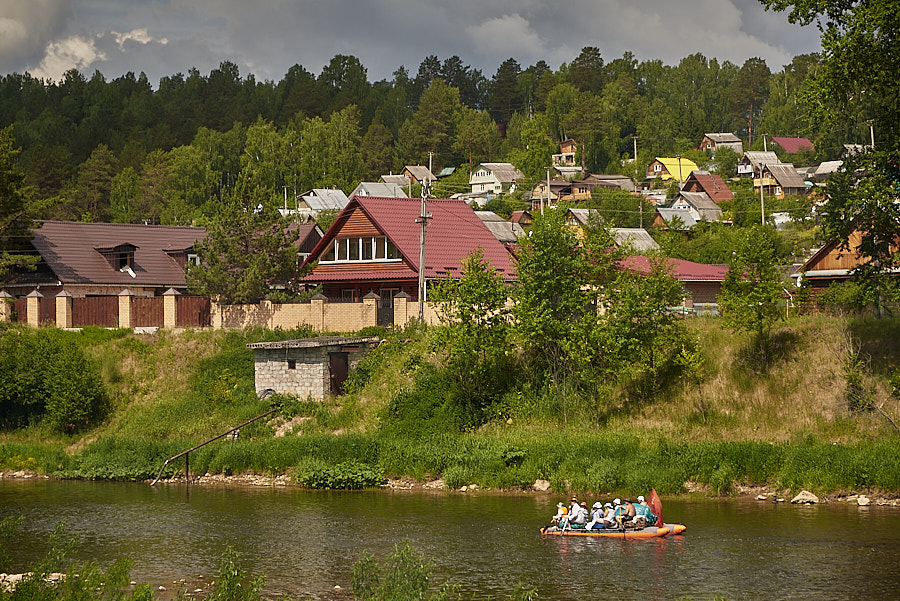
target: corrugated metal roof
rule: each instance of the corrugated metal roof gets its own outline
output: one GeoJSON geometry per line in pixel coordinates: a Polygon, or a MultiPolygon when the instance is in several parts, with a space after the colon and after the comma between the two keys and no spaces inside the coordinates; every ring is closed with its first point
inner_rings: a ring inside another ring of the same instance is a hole
{"type": "Polygon", "coordinates": [[[777,144],[786,152],[790,154],[795,154],[801,151],[807,150],[810,151],[814,150],[813,143],[808,139],[804,137],[772,137],[772,141],[777,144]]]}
{"type": "Polygon", "coordinates": [[[407,165],[403,168],[410,173],[414,179],[414,181],[420,182],[429,181],[433,182],[437,179],[428,168],[429,167],[418,165],[407,165]]]}
{"type": "Polygon", "coordinates": [[[672,220],[676,217],[680,219],[685,229],[689,229],[695,226],[697,222],[689,210],[685,209],[669,208],[658,207],[656,210],[667,224],[671,224],[672,220]]]}
{"type": "MultiPolygon", "coordinates": [[[[462,260],[479,248],[483,249],[485,259],[508,280],[515,279],[515,268],[508,251],[487,228],[466,203],[460,200],[442,199],[429,199],[426,206],[432,218],[428,221],[426,233],[425,275],[428,279],[445,277],[448,272],[454,277],[459,277],[462,260]]],[[[311,255],[310,260],[316,259],[333,239],[339,235],[343,224],[357,205],[372,222],[399,250],[414,277],[418,269],[421,227],[418,222],[421,209],[421,199],[371,197],[358,196],[352,199],[311,255]]],[[[314,272],[305,278],[313,282],[325,277],[314,272]]],[[[365,273],[365,264],[360,262],[358,273],[365,273]]],[[[328,274],[329,279],[344,279],[347,274],[340,274],[335,278],[328,274]]],[[[386,277],[384,272],[374,274],[376,278],[386,277]]]]}
{"type": "Polygon", "coordinates": [[[481,163],[478,167],[483,167],[489,171],[502,183],[509,183],[515,181],[524,179],[524,174],[512,164],[513,163],[481,163]]]}
{"type": "Polygon", "coordinates": [[[360,182],[357,186],[351,193],[350,197],[359,196],[381,197],[402,198],[406,198],[406,194],[401,186],[395,183],[379,182],[360,182]]]}
{"type": "Polygon", "coordinates": [[[774,151],[745,151],[744,156],[756,170],[759,168],[760,164],[770,165],[781,164],[781,161],[774,151]]]}
{"type": "Polygon", "coordinates": [[[405,186],[409,183],[409,178],[405,175],[396,175],[390,174],[388,175],[382,175],[381,177],[382,183],[393,184],[399,186],[405,186]]]}
{"type": "Polygon", "coordinates": [[[337,336],[329,336],[325,337],[320,337],[266,342],[250,343],[245,346],[249,349],[275,349],[298,348],[314,348],[339,345],[349,345],[380,342],[380,338],[376,336],[351,337],[337,336]]]}
{"type": "Polygon", "coordinates": [[[193,248],[195,242],[206,237],[206,230],[202,228],[170,226],[154,226],[131,224],[93,223],[46,221],[35,233],[32,244],[59,281],[65,284],[92,284],[182,287],[186,285],[183,268],[164,250],[184,250],[193,248]],[[132,267],[135,277],[113,268],[104,256],[94,249],[115,247],[120,244],[130,244],[135,247],[132,267]]]}
{"type": "Polygon", "coordinates": [[[816,176],[828,175],[838,171],[844,162],[840,160],[835,160],[833,161],[824,161],[816,168],[815,173],[816,176]]]}
{"type": "Polygon", "coordinates": [[[649,250],[658,250],[659,246],[646,230],[642,228],[611,228],[610,230],[614,237],[618,246],[623,246],[630,243],[634,250],[641,252],[649,250]]]}
{"type": "Polygon", "coordinates": [[[733,133],[721,132],[716,133],[706,133],[705,136],[711,140],[717,143],[741,143],[741,139],[733,133]]]}
{"type": "Polygon", "coordinates": [[[336,210],[342,210],[346,205],[349,200],[342,190],[334,189],[314,189],[308,193],[301,196],[303,200],[311,210],[315,211],[336,210]]]}
{"type": "Polygon", "coordinates": [[[786,188],[800,188],[802,189],[806,187],[803,177],[797,172],[793,165],[789,164],[779,164],[777,165],[766,165],[766,170],[769,171],[781,187],[786,188]]]}
{"type": "MultiPolygon", "coordinates": [[[[656,160],[663,164],[671,177],[678,179],[680,181],[684,181],[694,171],[699,169],[697,165],[691,160],[686,158],[657,157],[656,160]],[[679,176],[679,169],[681,175],[679,176]]],[[[664,175],[662,179],[667,179],[664,175]]]]}
{"type": "Polygon", "coordinates": [[[684,187],[691,187],[692,182],[696,182],[701,189],[708,194],[711,199],[717,203],[731,200],[733,197],[733,193],[724,181],[719,175],[695,171],[689,177],[684,187]]]}
{"type": "Polygon", "coordinates": [[[497,240],[505,244],[516,242],[519,238],[525,235],[524,229],[517,223],[508,222],[502,219],[499,221],[484,221],[484,224],[497,240]]]}
{"type": "MultiPolygon", "coordinates": [[[[680,281],[702,281],[719,282],[723,281],[728,272],[728,266],[720,264],[705,264],[672,258],[663,258],[671,269],[674,277],[680,281]]],[[[650,259],[645,256],[632,256],[622,260],[622,265],[627,269],[641,273],[649,273],[651,269],[650,259]]]]}

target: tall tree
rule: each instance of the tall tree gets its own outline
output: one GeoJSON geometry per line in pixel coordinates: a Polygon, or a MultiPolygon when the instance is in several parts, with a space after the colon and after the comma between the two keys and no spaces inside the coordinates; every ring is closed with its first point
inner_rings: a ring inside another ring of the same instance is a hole
{"type": "Polygon", "coordinates": [[[718,299],[724,323],[736,331],[746,331],[752,334],[759,364],[763,370],[767,369],[770,347],[770,335],[772,326],[781,316],[781,310],[778,304],[782,297],[783,280],[778,266],[774,231],[768,226],[757,225],[744,229],[739,238],[737,247],[728,263],[729,269],[722,285],[722,292],[718,299]]]}
{"type": "Polygon", "coordinates": [[[594,47],[584,47],[579,54],[568,67],[567,74],[567,81],[582,91],[587,91],[596,94],[600,94],[605,83],[604,61],[598,48],[594,47]]]}
{"type": "Polygon", "coordinates": [[[764,59],[756,57],[746,60],[728,90],[730,100],[739,119],[745,120],[747,124],[748,140],[748,146],[752,145],[754,117],[758,117],[770,92],[769,80],[771,76],[771,72],[764,59]]]}
{"type": "Polygon", "coordinates": [[[39,260],[37,256],[26,252],[37,214],[43,209],[47,201],[39,202],[33,199],[24,185],[25,177],[14,162],[20,150],[15,147],[11,126],[0,130],[0,283],[4,282],[12,269],[19,268],[33,269],[39,260]]]}
{"type": "Polygon", "coordinates": [[[296,274],[297,254],[293,244],[298,236],[288,230],[289,223],[268,200],[266,191],[251,187],[248,179],[242,177],[234,193],[227,196],[207,228],[208,236],[196,245],[201,264],[188,266],[186,276],[189,289],[194,293],[211,297],[224,304],[256,303],[265,297],[274,284],[289,284],[296,274]]]}
{"type": "Polygon", "coordinates": [[[495,124],[486,111],[477,111],[468,107],[463,107],[459,125],[454,143],[454,149],[457,154],[463,156],[467,162],[470,176],[475,164],[492,160],[499,151],[500,141],[499,133],[495,124]]]}
{"type": "Polygon", "coordinates": [[[490,85],[489,102],[491,116],[497,122],[505,126],[509,121],[513,113],[520,111],[524,108],[519,92],[518,79],[521,69],[519,64],[514,58],[509,58],[501,64],[494,76],[490,85]]]}
{"type": "Polygon", "coordinates": [[[393,137],[390,131],[381,121],[380,112],[376,112],[375,117],[363,137],[360,146],[360,150],[363,167],[363,177],[368,181],[372,181],[391,171],[393,167],[393,152],[392,147],[393,137]]]}
{"type": "Polygon", "coordinates": [[[514,164],[531,181],[544,179],[546,168],[552,165],[552,156],[558,148],[549,134],[548,119],[542,114],[537,114],[533,118],[524,121],[518,135],[518,146],[508,153],[508,160],[514,164]]]}

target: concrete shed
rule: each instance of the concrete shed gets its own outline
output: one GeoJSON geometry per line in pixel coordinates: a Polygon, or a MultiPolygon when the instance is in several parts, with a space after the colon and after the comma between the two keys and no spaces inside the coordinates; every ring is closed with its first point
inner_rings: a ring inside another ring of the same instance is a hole
{"type": "Polygon", "coordinates": [[[329,336],[324,337],[253,343],[246,346],[254,352],[255,370],[255,389],[258,394],[267,389],[273,389],[276,393],[295,395],[303,398],[322,399],[331,394],[343,394],[343,385],[350,371],[380,340],[378,336],[356,337],[329,336]]]}

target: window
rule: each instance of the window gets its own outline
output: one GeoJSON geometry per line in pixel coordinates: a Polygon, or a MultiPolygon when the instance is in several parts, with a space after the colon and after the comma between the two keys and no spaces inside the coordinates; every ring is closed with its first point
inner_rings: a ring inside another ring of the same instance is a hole
{"type": "Polygon", "coordinates": [[[189,264],[200,265],[200,261],[199,256],[195,253],[188,253],[187,256],[187,263],[189,264]]]}
{"type": "Polygon", "coordinates": [[[341,298],[342,302],[355,302],[355,289],[343,289],[341,292],[341,298]]]}
{"type": "Polygon", "coordinates": [[[295,370],[296,368],[296,360],[294,359],[288,359],[287,362],[287,369],[290,370],[295,370]]]}
{"type": "Polygon", "coordinates": [[[396,261],[402,258],[396,246],[384,236],[364,236],[362,237],[337,238],[329,249],[321,255],[320,262],[357,262],[380,261],[396,261]]]}
{"type": "Polygon", "coordinates": [[[661,168],[662,166],[658,163],[654,165],[653,170],[655,172],[659,172],[663,169],[661,168]]]}

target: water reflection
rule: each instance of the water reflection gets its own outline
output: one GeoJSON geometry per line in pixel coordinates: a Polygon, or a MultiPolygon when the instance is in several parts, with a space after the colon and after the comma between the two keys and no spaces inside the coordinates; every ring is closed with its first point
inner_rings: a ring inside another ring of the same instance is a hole
{"type": "Polygon", "coordinates": [[[666,501],[666,520],[688,524],[685,536],[643,540],[593,539],[539,536],[538,531],[553,512],[556,498],[546,496],[374,491],[344,492],[264,488],[193,487],[189,494],[184,487],[82,482],[4,481],[0,483],[0,516],[25,514],[25,531],[16,551],[22,567],[35,560],[46,547],[46,538],[60,520],[82,541],[78,557],[108,564],[122,555],[135,559],[134,579],[168,585],[176,579],[214,576],[221,553],[230,545],[240,553],[242,565],[253,573],[265,573],[268,591],[295,595],[349,586],[353,564],[365,550],[382,559],[400,542],[408,540],[433,561],[435,583],[450,579],[476,598],[505,598],[517,584],[537,589],[541,599],[583,601],[604,596],[623,599],[742,598],[900,598],[900,575],[896,553],[900,546],[900,509],[835,505],[796,507],[744,500],[666,501]]]}

